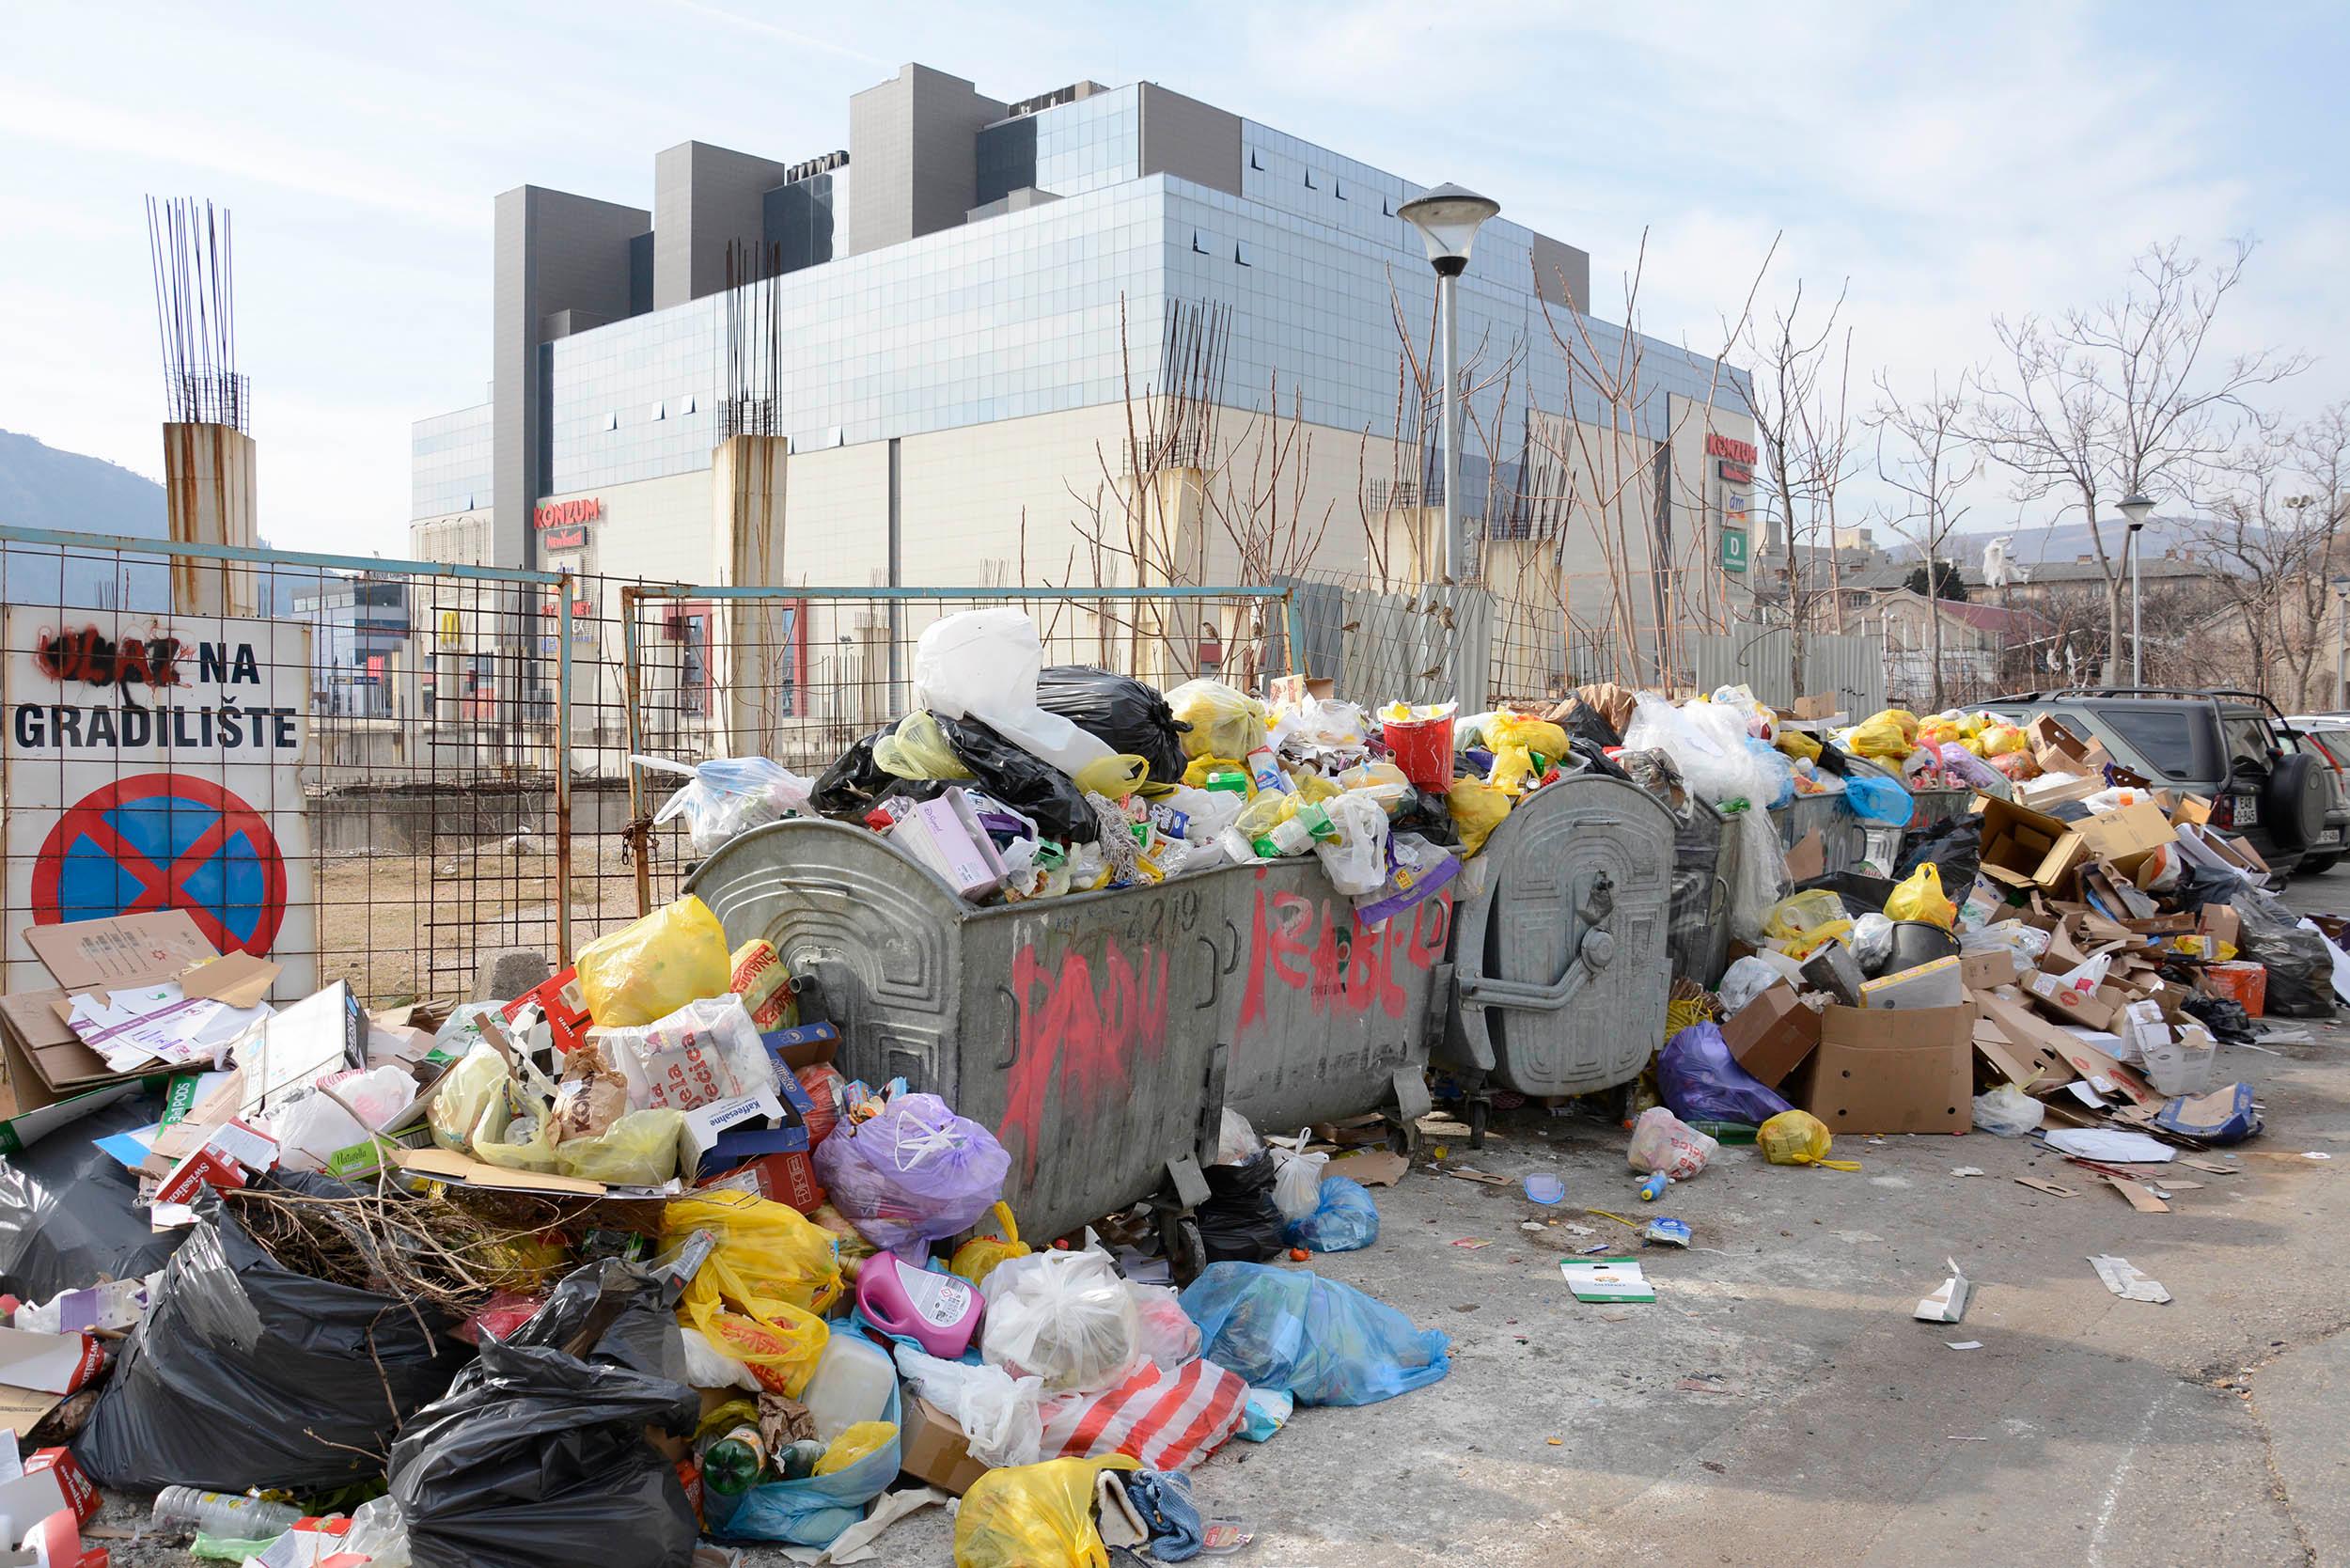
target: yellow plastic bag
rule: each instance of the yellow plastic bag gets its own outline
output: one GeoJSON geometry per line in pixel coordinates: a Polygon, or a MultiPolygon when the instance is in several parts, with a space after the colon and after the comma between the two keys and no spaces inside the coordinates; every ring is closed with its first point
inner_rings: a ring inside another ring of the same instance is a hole
{"type": "Polygon", "coordinates": [[[1775,748],[1794,760],[1816,761],[1823,749],[1818,740],[1807,731],[1791,729],[1780,729],[1774,742],[1775,748]]]}
{"type": "Polygon", "coordinates": [[[1812,1165],[1854,1172],[1861,1168],[1857,1162],[1827,1159],[1833,1137],[1825,1125],[1811,1114],[1797,1108],[1769,1117],[1758,1130],[1756,1141],[1769,1163],[1779,1165],[1812,1165]]]}
{"type": "Polygon", "coordinates": [[[1506,747],[1520,746],[1555,762],[1566,756],[1569,750],[1568,738],[1562,727],[1553,722],[1512,713],[1499,712],[1483,725],[1483,736],[1487,747],[1497,754],[1506,747]]]}
{"type": "Polygon", "coordinates": [[[1269,715],[1263,704],[1222,682],[1201,679],[1184,682],[1166,695],[1174,718],[1192,727],[1180,740],[1186,756],[1245,757],[1267,743],[1269,715]]]}
{"type": "Polygon", "coordinates": [[[1948,931],[1953,928],[1957,906],[1944,895],[1937,865],[1930,861],[1923,863],[1897,886],[1888,900],[1884,912],[1890,919],[1923,921],[1948,931]]]}
{"type": "Polygon", "coordinates": [[[666,1107],[629,1112],[617,1120],[603,1132],[593,1137],[567,1138],[556,1146],[556,1169],[559,1174],[615,1186],[661,1186],[679,1173],[680,1141],[686,1122],[683,1111],[666,1107]]]}
{"type": "Polygon", "coordinates": [[[2026,750],[2029,743],[2023,730],[2013,725],[2001,723],[1985,729],[1981,735],[1984,757],[1995,757],[2026,750]]]}
{"type": "Polygon", "coordinates": [[[999,1200],[994,1204],[990,1214],[1001,1231],[1001,1237],[979,1234],[962,1244],[953,1254],[949,1263],[949,1272],[978,1286],[998,1263],[1029,1254],[1032,1249],[1021,1241],[1010,1207],[999,1200]]]}
{"type": "Polygon", "coordinates": [[[1854,925],[1840,897],[1828,889],[1819,888],[1799,892],[1778,902],[1764,912],[1763,930],[1775,948],[1790,958],[1803,959],[1833,939],[1848,937],[1854,925]]]}
{"type": "Polygon", "coordinates": [[[1246,784],[1246,794],[1253,796],[1257,790],[1246,766],[1240,761],[1203,753],[1193,758],[1185,768],[1183,783],[1196,789],[1205,789],[1209,776],[1215,771],[1230,771],[1239,774],[1246,784]]]}
{"type": "Polygon", "coordinates": [[[1459,839],[1462,857],[1467,859],[1480,852],[1490,835],[1508,817],[1512,803],[1503,791],[1470,777],[1457,777],[1447,795],[1447,805],[1459,839]]]}
{"type": "Polygon", "coordinates": [[[1100,794],[1115,802],[1134,792],[1148,776],[1148,762],[1142,757],[1120,754],[1099,759],[1086,764],[1073,776],[1080,791],[1100,794]]]}
{"type": "Polygon", "coordinates": [[[1136,1470],[1142,1466],[1130,1455],[1116,1453],[1094,1459],[1061,1458],[1035,1465],[992,1468],[972,1483],[957,1516],[954,1538],[954,1568],[1109,1568],[1107,1550],[1094,1523],[1096,1478],[1104,1469],[1136,1470]]]}
{"type": "Polygon", "coordinates": [[[1845,744],[1856,755],[1875,760],[1900,761],[1907,757],[1915,731],[1914,722],[1906,733],[1893,710],[1880,713],[1844,732],[1845,744]]]}
{"type": "Polygon", "coordinates": [[[812,1475],[826,1476],[846,1468],[884,1448],[896,1439],[899,1430],[895,1423],[878,1420],[854,1423],[843,1430],[812,1466],[812,1475]]]}
{"type": "Polygon", "coordinates": [[[731,972],[725,933],[718,919],[698,898],[689,894],[617,932],[596,939],[579,951],[575,964],[582,996],[596,1025],[629,1027],[650,1024],[693,1000],[728,995],[731,972]]]}
{"type": "Polygon", "coordinates": [[[722,1271],[722,1288],[736,1300],[778,1300],[822,1314],[843,1294],[836,1235],[788,1205],[737,1191],[705,1190],[670,1201],[664,1209],[662,1242],[665,1248],[681,1243],[695,1231],[710,1231],[717,1244],[703,1266],[722,1271]]]}
{"type": "Polygon", "coordinates": [[[1318,803],[1334,798],[1343,792],[1337,783],[1322,775],[1302,771],[1291,776],[1295,793],[1301,803],[1318,803]]]}
{"type": "Polygon", "coordinates": [[[872,754],[875,764],[892,776],[912,780],[961,780],[976,776],[954,751],[934,715],[927,710],[916,710],[903,716],[893,732],[875,742],[872,754]]]}

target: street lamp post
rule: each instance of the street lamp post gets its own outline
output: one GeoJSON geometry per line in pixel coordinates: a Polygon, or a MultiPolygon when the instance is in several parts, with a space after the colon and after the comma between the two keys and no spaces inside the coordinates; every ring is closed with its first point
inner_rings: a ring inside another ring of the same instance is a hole
{"type": "Polygon", "coordinates": [[[1477,229],[1500,211],[1496,202],[1447,182],[1402,205],[1397,214],[1418,229],[1437,280],[1441,323],[1443,478],[1444,482],[1442,564],[1446,580],[1456,580],[1460,547],[1457,492],[1459,432],[1457,373],[1457,278],[1466,268],[1477,229]]]}
{"type": "Polygon", "coordinates": [[[2133,686],[2142,684],[2142,642],[2140,629],[2140,578],[2138,562],[2140,532],[2154,508],[2154,502],[2141,493],[2134,491],[2116,505],[2127,523],[2131,593],[2131,675],[2133,686]]]}
{"type": "Polygon", "coordinates": [[[2332,586],[2338,597],[2337,635],[2337,677],[2333,703],[2328,705],[2329,711],[2341,711],[2350,700],[2350,575],[2337,575],[2332,578],[2332,586]]]}

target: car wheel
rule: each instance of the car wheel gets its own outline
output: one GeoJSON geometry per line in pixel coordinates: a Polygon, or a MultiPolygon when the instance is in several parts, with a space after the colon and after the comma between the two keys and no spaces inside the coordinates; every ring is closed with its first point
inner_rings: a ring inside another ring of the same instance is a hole
{"type": "Polygon", "coordinates": [[[2324,832],[2330,785],[2314,758],[2301,752],[2280,757],[2261,795],[2262,821],[2279,846],[2289,851],[2305,849],[2324,832]]]}
{"type": "Polygon", "coordinates": [[[2322,875],[2333,870],[2340,862],[2342,857],[2340,853],[2305,858],[2297,869],[2296,874],[2307,875],[2322,875]]]}

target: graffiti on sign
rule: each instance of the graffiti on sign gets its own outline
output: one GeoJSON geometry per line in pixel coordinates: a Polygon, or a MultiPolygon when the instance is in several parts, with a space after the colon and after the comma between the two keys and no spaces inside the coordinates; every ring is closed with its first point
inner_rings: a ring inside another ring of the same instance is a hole
{"type": "Polygon", "coordinates": [[[126,636],[118,642],[106,636],[97,626],[86,626],[77,630],[41,630],[33,651],[34,666],[58,682],[105,686],[158,688],[180,684],[179,664],[184,650],[179,638],[169,635],[126,636]]]}
{"type": "Polygon", "coordinates": [[[1342,901],[1286,892],[1270,892],[1261,885],[1257,888],[1249,949],[1250,960],[1239,1025],[1244,1034],[1267,1017],[1270,987],[1306,993],[1313,1014],[1357,1015],[1376,1007],[1386,1018],[1402,1020],[1409,999],[1402,979],[1408,970],[1428,971],[1443,955],[1451,914],[1449,892],[1423,901],[1409,919],[1398,917],[1377,930],[1365,931],[1355,925],[1352,908],[1342,901]]]}
{"type": "Polygon", "coordinates": [[[1044,951],[1031,942],[1014,955],[1010,982],[1017,1020],[1016,1055],[996,1135],[1009,1150],[1017,1133],[1024,1180],[1034,1177],[1047,1098],[1057,1084],[1065,1104],[1080,1112],[1107,1105],[1129,1091],[1131,1069],[1147,1069],[1164,1054],[1167,1040],[1169,956],[1164,948],[1143,945],[1129,949],[1114,933],[1105,934],[1096,954],[1050,939],[1044,951]]]}

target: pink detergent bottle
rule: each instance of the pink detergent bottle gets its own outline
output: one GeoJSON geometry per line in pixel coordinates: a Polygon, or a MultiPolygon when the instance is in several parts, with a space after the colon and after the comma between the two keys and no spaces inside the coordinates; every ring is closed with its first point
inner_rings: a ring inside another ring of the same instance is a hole
{"type": "Polygon", "coordinates": [[[984,1310],[984,1297],[966,1281],[953,1276],[923,1270],[883,1250],[870,1258],[859,1267],[856,1289],[857,1306],[867,1320],[886,1333],[915,1339],[932,1356],[951,1361],[962,1357],[977,1332],[984,1310]]]}

